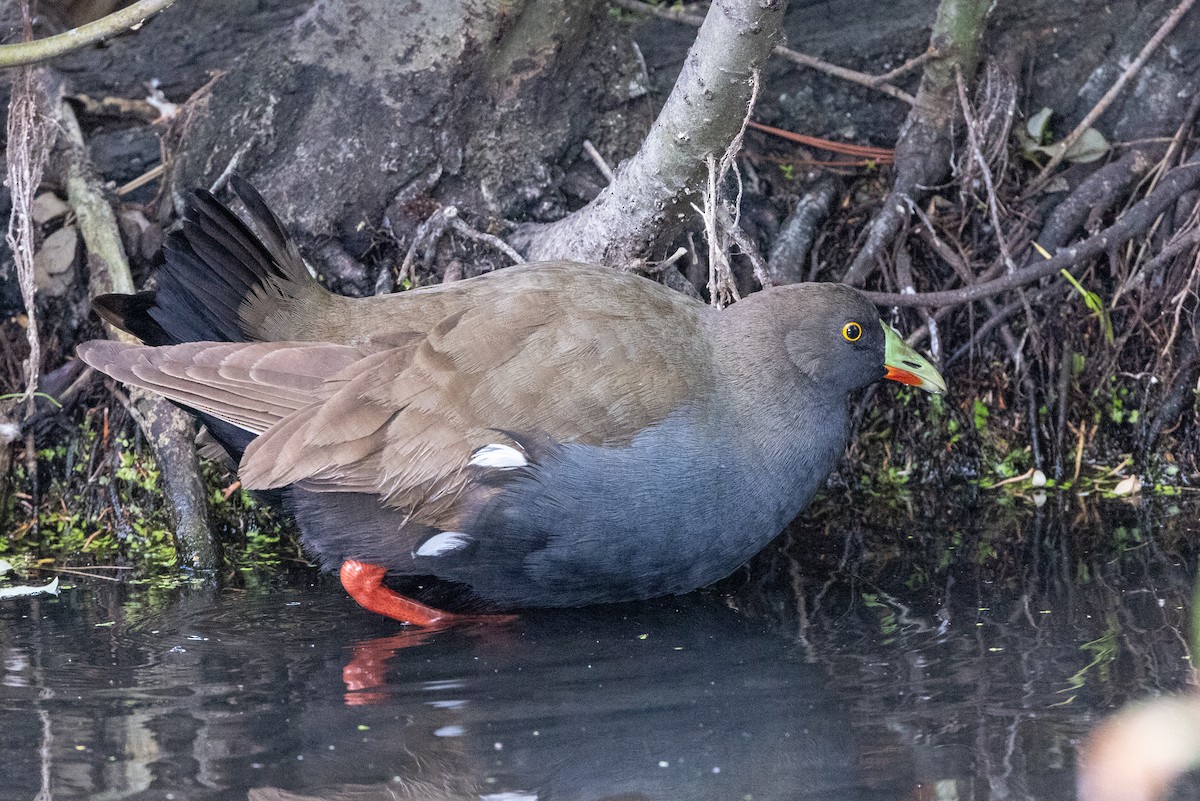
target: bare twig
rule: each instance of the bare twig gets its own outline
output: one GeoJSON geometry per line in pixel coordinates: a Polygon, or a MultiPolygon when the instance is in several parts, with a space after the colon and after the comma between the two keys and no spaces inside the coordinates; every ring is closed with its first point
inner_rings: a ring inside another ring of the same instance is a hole
{"type": "Polygon", "coordinates": [[[706,158],[708,169],[708,180],[707,187],[702,194],[702,209],[698,209],[704,224],[705,237],[709,243],[708,262],[709,274],[708,287],[710,304],[717,308],[723,308],[739,298],[728,257],[728,247],[725,234],[729,229],[719,224],[717,208],[723,203],[719,191],[726,173],[720,170],[716,156],[710,153],[706,158]]]}
{"type": "Polygon", "coordinates": [[[128,7],[112,13],[98,20],[56,35],[37,40],[0,46],[0,68],[32,64],[45,61],[65,54],[110,37],[127,30],[136,30],[150,17],[172,5],[176,0],[141,0],[128,7]]]}
{"type": "Polygon", "coordinates": [[[872,161],[877,164],[890,164],[894,162],[895,154],[894,149],[856,145],[800,134],[751,121],[747,124],[752,128],[784,139],[808,146],[853,156],[872,161]]]}
{"type": "MultiPolygon", "coordinates": [[[[896,272],[901,292],[907,294],[915,294],[916,290],[913,275],[911,257],[905,247],[901,246],[895,249],[896,272]]],[[[937,321],[927,308],[918,308],[918,312],[922,318],[929,338],[931,352],[935,360],[941,360],[941,346],[937,321]]]]}
{"type": "Polygon", "coordinates": [[[987,192],[988,208],[996,238],[1003,262],[1008,272],[1014,271],[1015,267],[1000,220],[999,203],[996,194],[990,167],[984,155],[970,104],[967,99],[965,83],[961,71],[957,69],[955,76],[957,92],[972,155],[978,167],[987,192]]]}
{"type": "MultiPolygon", "coordinates": [[[[838,66],[809,55],[798,52],[778,44],[773,50],[774,54],[787,59],[799,65],[816,70],[840,79],[870,88],[911,105],[915,102],[913,96],[887,82],[922,64],[933,56],[928,51],[906,62],[899,67],[883,75],[877,76],[838,66]]],[[[638,0],[610,0],[612,4],[620,8],[698,27],[703,23],[703,17],[663,6],[658,6],[638,0]]]]}
{"type": "Polygon", "coordinates": [[[130,193],[143,186],[161,177],[165,170],[165,165],[161,163],[154,167],[115,190],[116,196],[123,196],[130,193]]]}
{"type": "Polygon", "coordinates": [[[472,227],[459,217],[455,207],[449,207],[448,214],[451,219],[451,227],[457,232],[469,238],[487,245],[499,251],[509,258],[515,264],[522,264],[526,261],[520,254],[503,240],[497,236],[480,231],[472,227]],[[452,209],[453,213],[449,213],[452,209]]]}
{"type": "Polygon", "coordinates": [[[895,68],[879,75],[874,78],[881,83],[890,81],[922,66],[927,62],[939,55],[938,51],[929,46],[925,51],[918,55],[907,60],[895,68]]]}
{"type": "Polygon", "coordinates": [[[590,140],[586,139],[583,142],[582,147],[597,169],[604,177],[609,184],[614,180],[615,176],[612,169],[590,140]]]}
{"type": "Polygon", "coordinates": [[[740,251],[750,262],[756,280],[764,288],[772,285],[768,272],[766,262],[757,245],[740,225],[722,214],[729,235],[740,251]]]}
{"type": "Polygon", "coordinates": [[[209,192],[216,194],[220,192],[225,186],[233,175],[237,172],[241,160],[250,149],[254,142],[252,139],[243,143],[229,159],[224,169],[213,182],[209,188],[209,192]]]}
{"type": "Polygon", "coordinates": [[[836,78],[864,86],[910,105],[915,104],[916,100],[911,94],[889,83],[881,76],[874,76],[832,64],[812,56],[798,52],[778,44],[774,49],[773,53],[796,64],[822,72],[836,78]]]}
{"type": "Polygon", "coordinates": [[[1109,89],[1068,135],[1061,141],[1060,146],[1024,193],[1029,196],[1038,191],[1046,184],[1052,171],[1062,162],[1071,146],[1085,133],[1108,108],[1128,83],[1141,69],[1152,54],[1194,4],[1196,0],[1183,0],[1171,11],[1155,33],[1109,89]]]}
{"type": "MultiPolygon", "coordinates": [[[[713,153],[707,154],[708,178],[707,188],[702,194],[703,209],[701,213],[709,246],[709,283],[710,303],[720,309],[740,298],[729,262],[728,238],[738,238],[742,179],[734,167],[734,160],[741,147],[745,131],[758,96],[759,86],[758,71],[751,73],[751,94],[741,128],[718,160],[713,153]],[[730,210],[722,195],[722,188],[732,167],[738,179],[738,195],[730,210]]],[[[741,241],[744,250],[758,252],[744,235],[741,241]]],[[[760,281],[765,280],[765,274],[755,266],[760,281]]]]}
{"type": "MultiPolygon", "coordinates": [[[[401,283],[415,280],[415,264],[418,251],[422,253],[421,264],[427,268],[431,266],[436,256],[437,245],[448,229],[452,229],[469,238],[483,243],[501,252],[517,264],[524,263],[525,259],[509,245],[498,237],[476,230],[460,218],[457,207],[448,205],[435,210],[417,229],[399,269],[397,279],[401,283]]],[[[394,288],[389,285],[390,271],[384,270],[376,286],[375,294],[385,294],[394,288]]]]}

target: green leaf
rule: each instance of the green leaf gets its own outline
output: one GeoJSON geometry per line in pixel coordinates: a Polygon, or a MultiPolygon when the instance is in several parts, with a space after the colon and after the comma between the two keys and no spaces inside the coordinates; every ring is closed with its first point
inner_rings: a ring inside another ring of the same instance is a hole
{"type": "Polygon", "coordinates": [[[1103,331],[1106,343],[1110,345],[1114,343],[1114,334],[1111,320],[1101,298],[1097,294],[1085,289],[1066,269],[1062,269],[1060,272],[1082,297],[1087,307],[1096,314],[1103,331]]]}
{"type": "Polygon", "coordinates": [[[1110,145],[1106,138],[1094,128],[1088,128],[1072,146],[1065,152],[1064,159],[1076,163],[1089,163],[1099,159],[1109,151],[1110,145]]]}
{"type": "Polygon", "coordinates": [[[1053,112],[1049,107],[1043,107],[1040,111],[1030,117],[1026,124],[1026,131],[1036,145],[1045,144],[1049,133],[1049,122],[1053,112]]]}

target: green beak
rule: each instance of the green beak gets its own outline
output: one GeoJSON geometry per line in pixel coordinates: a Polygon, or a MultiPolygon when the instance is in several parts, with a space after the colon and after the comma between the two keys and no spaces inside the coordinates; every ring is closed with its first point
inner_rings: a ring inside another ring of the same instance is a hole
{"type": "Polygon", "coordinates": [[[947,388],[944,379],[933,365],[905,342],[895,330],[881,321],[885,337],[885,363],[886,371],[885,378],[908,385],[918,387],[928,392],[938,394],[945,393],[947,388]]]}

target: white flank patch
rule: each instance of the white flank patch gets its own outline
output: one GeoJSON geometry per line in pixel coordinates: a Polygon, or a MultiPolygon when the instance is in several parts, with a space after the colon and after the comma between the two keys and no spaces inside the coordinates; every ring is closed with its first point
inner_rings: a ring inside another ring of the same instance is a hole
{"type": "Polygon", "coordinates": [[[521,452],[511,447],[500,444],[489,444],[476,450],[473,454],[468,464],[472,466],[505,469],[517,468],[527,466],[528,462],[521,452]]]}
{"type": "Polygon", "coordinates": [[[469,542],[470,538],[462,532],[447,531],[438,534],[425,541],[418,549],[415,554],[416,556],[429,557],[439,556],[449,551],[455,550],[464,546],[469,542]]]}

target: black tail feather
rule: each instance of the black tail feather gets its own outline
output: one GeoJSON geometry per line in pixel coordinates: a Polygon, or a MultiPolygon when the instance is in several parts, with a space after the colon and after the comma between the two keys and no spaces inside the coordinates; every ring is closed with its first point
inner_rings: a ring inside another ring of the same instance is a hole
{"type": "MultiPolygon", "coordinates": [[[[156,273],[157,289],[129,295],[109,294],[97,297],[92,304],[101,318],[153,346],[198,342],[240,342],[256,340],[255,332],[246,329],[241,311],[248,298],[278,298],[280,293],[316,286],[291,239],[259,193],[246,181],[235,175],[231,184],[249,213],[253,229],[208,191],[197,189],[188,200],[181,231],[170,235],[164,249],[164,263],[156,273]],[[270,284],[276,291],[266,294],[260,290],[270,284]]],[[[208,427],[215,440],[238,461],[253,437],[249,432],[190,408],[208,427]]]]}
{"type": "Polygon", "coordinates": [[[287,233],[282,223],[251,184],[240,176],[235,174],[231,178],[231,187],[244,204],[250,216],[255,222],[255,227],[259,237],[257,241],[268,251],[272,258],[272,263],[280,267],[288,279],[296,284],[303,285],[313,280],[307,271],[294,241],[287,233]]]}
{"type": "Polygon", "coordinates": [[[231,184],[245,205],[254,225],[254,230],[207,190],[199,189],[189,199],[181,231],[171,235],[164,249],[165,260],[157,275],[157,289],[130,296],[106,295],[97,298],[93,306],[105,320],[153,345],[176,344],[193,341],[239,342],[256,340],[254,332],[245,329],[240,311],[246,300],[268,283],[301,285],[312,281],[293,242],[259,193],[247,181],[235,176],[231,184]]]}
{"type": "Polygon", "coordinates": [[[144,291],[131,295],[114,293],[97,296],[93,301],[93,307],[100,317],[115,327],[134,335],[148,345],[178,344],[178,340],[173,339],[148,313],[156,301],[156,291],[144,291]]]}

